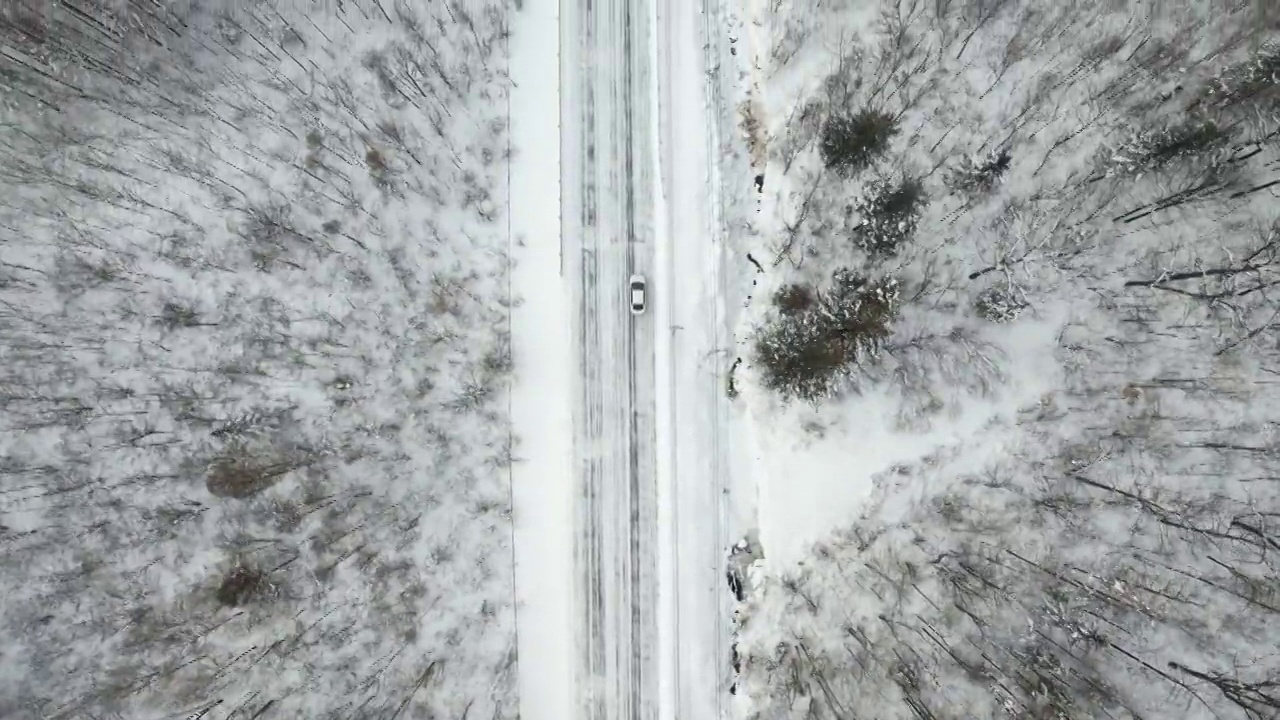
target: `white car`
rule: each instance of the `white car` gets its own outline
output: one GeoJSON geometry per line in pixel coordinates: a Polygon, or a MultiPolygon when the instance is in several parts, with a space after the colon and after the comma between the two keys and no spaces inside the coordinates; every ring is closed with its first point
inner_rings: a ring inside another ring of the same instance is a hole
{"type": "Polygon", "coordinates": [[[633,315],[637,315],[641,314],[646,310],[647,296],[647,288],[645,278],[641,275],[636,274],[631,276],[629,283],[630,309],[633,315]]]}

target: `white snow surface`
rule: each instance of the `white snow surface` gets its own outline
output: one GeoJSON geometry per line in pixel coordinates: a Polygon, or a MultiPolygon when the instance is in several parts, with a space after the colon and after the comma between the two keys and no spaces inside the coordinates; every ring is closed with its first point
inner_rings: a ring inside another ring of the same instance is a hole
{"type": "MultiPolygon", "coordinates": [[[[727,551],[740,527],[730,509],[730,455],[732,451],[725,380],[732,358],[730,315],[725,287],[729,271],[725,194],[732,191],[722,177],[732,113],[724,95],[723,61],[728,58],[727,3],[711,0],[691,3],[667,0],[658,3],[656,55],[658,70],[660,216],[654,273],[664,291],[656,308],[660,321],[655,342],[660,393],[657,406],[660,551],[660,636],[662,667],[660,718],[723,718],[728,716],[729,650],[728,594],[725,577],[727,551]]],[[[744,172],[733,179],[745,187],[744,172]]]]}
{"type": "Polygon", "coordinates": [[[982,434],[991,423],[1012,421],[1020,409],[1054,388],[1058,378],[1052,367],[1052,356],[1062,314],[1050,311],[1050,319],[1023,324],[1007,348],[1010,370],[1003,393],[997,399],[972,402],[932,424],[926,432],[898,429],[894,420],[901,411],[901,396],[892,388],[869,388],[855,397],[818,409],[802,406],[787,406],[763,393],[746,391],[743,399],[754,442],[755,461],[752,469],[758,489],[760,540],[765,550],[765,566],[782,571],[808,556],[814,544],[862,513],[876,488],[874,478],[884,472],[915,463],[923,458],[983,439],[992,457],[1001,450],[982,434]]]}
{"type": "Polygon", "coordinates": [[[571,308],[563,271],[560,214],[560,24],[558,3],[531,2],[513,14],[510,44],[511,87],[509,110],[513,155],[510,161],[509,187],[512,251],[512,353],[516,368],[512,396],[512,424],[517,437],[512,473],[520,716],[526,720],[559,720],[574,717],[577,706],[576,674],[578,629],[575,625],[574,502],[576,485],[572,443],[572,359],[568,319],[571,308]]]}

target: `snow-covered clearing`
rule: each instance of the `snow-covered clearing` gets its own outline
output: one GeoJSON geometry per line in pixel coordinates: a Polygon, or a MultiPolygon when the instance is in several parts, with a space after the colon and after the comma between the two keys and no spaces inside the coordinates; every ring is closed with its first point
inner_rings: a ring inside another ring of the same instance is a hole
{"type": "Polygon", "coordinates": [[[524,720],[560,720],[573,717],[577,707],[575,676],[578,661],[574,571],[575,491],[572,439],[572,352],[568,323],[571,311],[566,280],[562,275],[560,212],[560,83],[558,3],[532,2],[513,15],[513,35],[510,41],[511,92],[510,97],[511,138],[515,151],[510,162],[510,214],[514,244],[512,348],[516,367],[511,419],[518,435],[512,479],[513,484],[520,683],[520,717],[524,720]]]}
{"type": "Polygon", "coordinates": [[[755,70],[745,78],[766,183],[758,219],[732,239],[763,264],[739,333],[745,345],[735,404],[753,455],[764,560],[739,615],[745,712],[758,717],[1274,717],[1280,702],[1275,689],[1280,450],[1275,439],[1277,282],[1280,236],[1273,185],[1280,170],[1280,12],[1273,3],[977,1],[830,3],[784,0],[757,4],[741,26],[755,70]],[[785,403],[771,387],[797,389],[818,399],[785,403]],[[835,369],[817,385],[798,376],[821,366],[835,369]],[[840,333],[814,341],[834,321],[840,333]]]}
{"type": "Polygon", "coordinates": [[[506,4],[498,2],[146,3],[10,2],[0,9],[5,101],[0,111],[0,419],[0,716],[169,718],[516,717],[510,468],[512,456],[507,390],[512,367],[508,309],[506,4]]]}

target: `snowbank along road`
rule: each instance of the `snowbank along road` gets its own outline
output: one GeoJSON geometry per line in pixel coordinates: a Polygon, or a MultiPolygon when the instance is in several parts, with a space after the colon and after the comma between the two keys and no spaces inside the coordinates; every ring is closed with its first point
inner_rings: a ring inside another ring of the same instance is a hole
{"type": "Polygon", "coordinates": [[[731,683],[730,646],[730,596],[726,580],[726,552],[735,531],[728,519],[728,402],[726,381],[732,340],[725,300],[726,262],[721,164],[723,143],[733,130],[733,112],[725,107],[721,69],[735,66],[729,57],[724,3],[720,0],[658,0],[655,61],[658,79],[660,223],[657,233],[657,284],[667,291],[659,293],[659,400],[658,425],[660,524],[660,608],[662,647],[661,717],[688,720],[729,717],[728,688],[731,683]]]}

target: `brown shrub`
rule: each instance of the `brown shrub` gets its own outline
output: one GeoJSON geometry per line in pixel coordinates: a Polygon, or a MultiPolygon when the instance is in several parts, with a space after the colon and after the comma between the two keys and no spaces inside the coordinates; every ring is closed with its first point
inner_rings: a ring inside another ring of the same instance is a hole
{"type": "Polygon", "coordinates": [[[240,455],[229,455],[217,459],[211,464],[206,477],[206,487],[214,497],[243,499],[255,496],[277,483],[285,474],[299,466],[296,462],[280,461],[264,462],[240,455]]]}
{"type": "Polygon", "coordinates": [[[215,597],[221,605],[229,607],[238,607],[244,605],[269,593],[271,589],[271,585],[265,572],[255,567],[237,564],[229,569],[222,579],[215,593],[215,597]]]}

